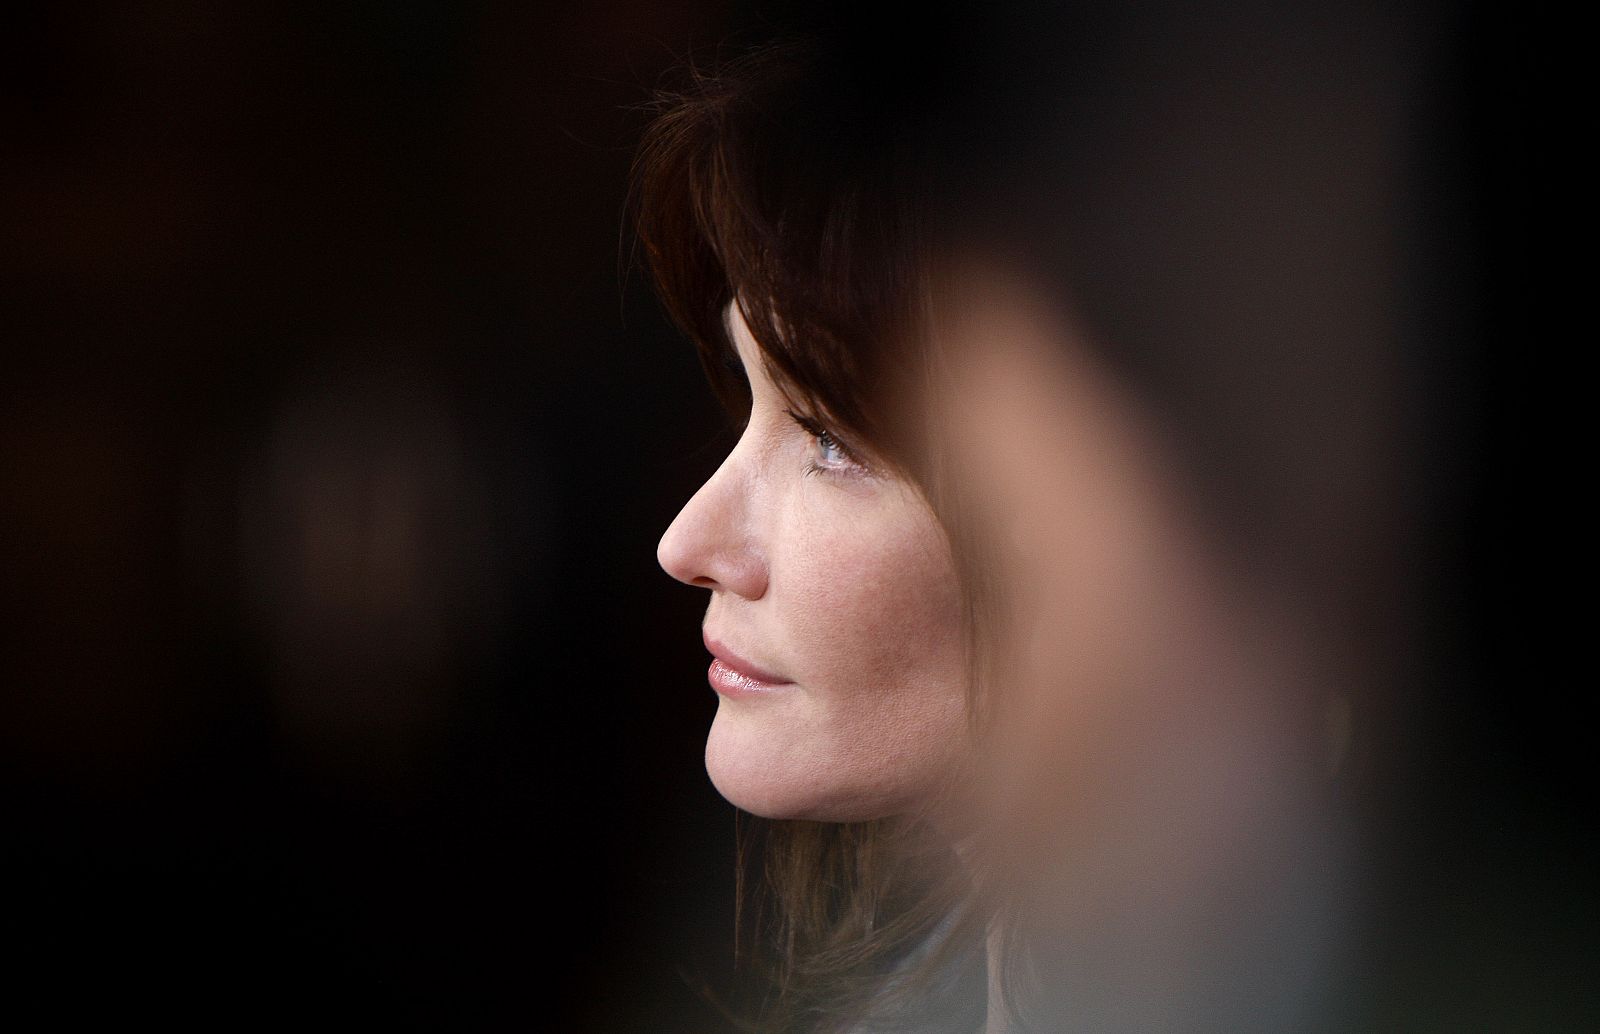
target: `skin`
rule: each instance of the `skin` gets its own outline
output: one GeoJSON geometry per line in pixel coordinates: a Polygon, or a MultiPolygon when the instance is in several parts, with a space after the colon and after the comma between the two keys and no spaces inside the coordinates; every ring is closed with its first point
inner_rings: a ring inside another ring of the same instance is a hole
{"type": "MultiPolygon", "coordinates": [[[[1314,718],[1319,686],[1302,638],[1284,617],[1261,606],[1196,526],[1182,484],[1141,405],[1092,357],[1082,330],[1039,289],[1007,268],[965,270],[941,324],[959,365],[941,420],[961,483],[974,487],[1005,591],[999,631],[1010,663],[1000,705],[1002,750],[990,761],[1029,770],[996,779],[1003,788],[1020,791],[1019,806],[1061,808],[1077,820],[1125,821],[1138,785],[1164,774],[1185,790],[1243,779],[1222,795],[1231,802],[1253,801],[1257,780],[1236,770],[1270,741],[1287,744],[1314,718]]],[[[1065,824],[1081,836],[1082,823],[1065,824]]]]}
{"type": "Polygon", "coordinates": [[[672,523],[657,549],[661,567],[680,582],[711,590],[705,625],[707,638],[786,683],[755,693],[721,695],[706,747],[706,769],[719,792],[736,806],[762,817],[857,822],[909,812],[929,804],[959,751],[964,729],[965,667],[957,580],[945,535],[918,492],[904,480],[857,458],[860,452],[803,426],[789,413],[793,406],[766,371],[759,349],[735,305],[728,315],[729,330],[752,388],[750,420],[732,452],[672,523]]]}
{"type": "MultiPolygon", "coordinates": [[[[977,266],[952,277],[940,323],[955,381],[939,420],[958,478],[975,492],[1005,591],[997,633],[1008,661],[993,739],[1004,748],[987,751],[985,864],[1001,869],[1029,904],[1028,919],[1056,933],[1060,984],[1079,989],[1065,1007],[1089,1029],[1193,1029],[1212,1007],[1263,1015],[1298,1005],[1309,963],[1329,935],[1331,853],[1317,785],[1326,776],[1327,752],[1315,709],[1321,683],[1292,622],[1259,605],[1196,526],[1182,484],[1143,408],[1094,357],[1083,330],[1044,291],[1010,268],[977,266]],[[1235,997],[1202,1006],[1185,988],[1224,979],[1235,997]],[[1233,965],[1257,975],[1256,981],[1237,978],[1233,965]]],[[[1002,1012],[991,1011],[991,1034],[1004,1029],[1002,1012]]]]}

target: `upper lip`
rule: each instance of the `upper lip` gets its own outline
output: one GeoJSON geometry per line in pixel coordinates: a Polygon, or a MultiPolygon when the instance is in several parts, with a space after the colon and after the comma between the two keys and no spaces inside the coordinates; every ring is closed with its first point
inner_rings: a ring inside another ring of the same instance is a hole
{"type": "Polygon", "coordinates": [[[773,684],[783,684],[791,681],[761,667],[738,654],[707,632],[703,632],[703,641],[708,651],[725,666],[740,674],[756,681],[773,684]]]}

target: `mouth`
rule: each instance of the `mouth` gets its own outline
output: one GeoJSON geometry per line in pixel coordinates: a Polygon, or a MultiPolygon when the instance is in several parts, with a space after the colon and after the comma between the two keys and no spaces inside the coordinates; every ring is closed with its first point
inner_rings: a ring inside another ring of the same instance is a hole
{"type": "Polygon", "coordinates": [[[704,640],[706,648],[714,656],[708,671],[708,680],[712,688],[720,695],[727,697],[738,697],[770,692],[785,686],[793,685],[793,682],[767,670],[741,656],[706,633],[704,640]]]}

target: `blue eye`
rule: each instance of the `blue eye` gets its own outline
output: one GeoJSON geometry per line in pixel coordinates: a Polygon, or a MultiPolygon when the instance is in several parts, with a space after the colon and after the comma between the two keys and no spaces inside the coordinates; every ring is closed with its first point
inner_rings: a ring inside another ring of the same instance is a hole
{"type": "Polygon", "coordinates": [[[824,431],[815,436],[819,458],[822,465],[831,467],[844,465],[852,462],[849,454],[833,437],[829,432],[824,431]]]}
{"type": "Polygon", "coordinates": [[[813,440],[814,453],[810,463],[810,472],[843,471],[859,469],[863,466],[853,453],[830,432],[816,420],[791,411],[789,415],[813,440]]]}

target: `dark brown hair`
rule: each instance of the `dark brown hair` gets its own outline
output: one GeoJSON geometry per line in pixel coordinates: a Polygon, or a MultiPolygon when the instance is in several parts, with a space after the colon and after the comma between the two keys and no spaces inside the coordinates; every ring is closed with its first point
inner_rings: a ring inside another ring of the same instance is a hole
{"type": "MultiPolygon", "coordinates": [[[[747,411],[749,399],[727,331],[726,309],[738,304],[776,386],[857,453],[926,485],[928,463],[919,457],[903,403],[911,397],[926,267],[926,164],[918,153],[918,116],[893,82],[875,80],[860,66],[836,65],[804,43],[786,43],[752,52],[709,72],[690,70],[684,88],[663,94],[636,161],[632,199],[639,242],[665,308],[694,343],[713,385],[735,416],[747,411]]],[[[769,968],[774,991],[757,1025],[770,1031],[835,1030],[869,1016],[920,1030],[974,1029],[982,1023],[983,990],[965,984],[961,938],[933,936],[949,930],[954,897],[944,859],[924,848],[914,819],[849,824],[753,820],[741,815],[740,886],[742,925],[755,935],[751,953],[769,968]]]]}
{"type": "Polygon", "coordinates": [[[633,198],[638,237],[661,298],[673,319],[696,344],[711,382],[735,413],[748,401],[724,322],[728,305],[737,302],[778,386],[839,434],[887,459],[908,463],[903,433],[892,418],[896,383],[912,373],[907,355],[915,341],[923,269],[924,195],[909,111],[879,84],[803,43],[785,43],[749,53],[710,73],[691,70],[685,90],[663,94],[636,161],[633,198]]]}

